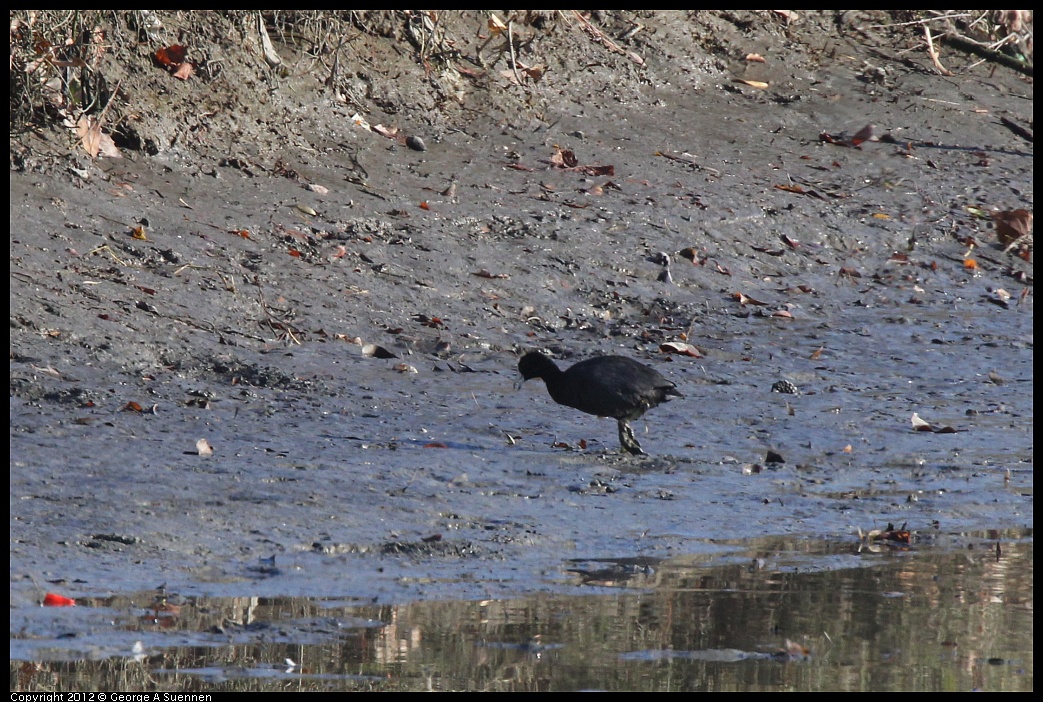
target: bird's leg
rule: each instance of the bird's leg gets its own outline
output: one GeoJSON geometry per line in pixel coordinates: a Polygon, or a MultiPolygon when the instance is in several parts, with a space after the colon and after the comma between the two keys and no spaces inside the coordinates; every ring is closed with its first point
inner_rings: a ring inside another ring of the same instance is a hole
{"type": "Polygon", "coordinates": [[[620,444],[623,449],[633,455],[645,455],[627,420],[623,419],[617,419],[620,444]]]}

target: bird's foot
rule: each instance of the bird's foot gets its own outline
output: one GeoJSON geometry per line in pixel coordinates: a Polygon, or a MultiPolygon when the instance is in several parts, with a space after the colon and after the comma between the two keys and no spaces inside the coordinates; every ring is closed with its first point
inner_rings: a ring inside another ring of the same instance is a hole
{"type": "Polygon", "coordinates": [[[648,455],[643,450],[635,436],[633,430],[625,420],[618,420],[619,438],[622,449],[632,455],[648,455]]]}

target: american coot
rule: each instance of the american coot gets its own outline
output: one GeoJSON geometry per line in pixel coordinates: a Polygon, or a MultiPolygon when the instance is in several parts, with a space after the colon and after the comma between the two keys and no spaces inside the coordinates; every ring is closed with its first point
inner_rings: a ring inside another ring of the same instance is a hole
{"type": "Polygon", "coordinates": [[[629,424],[629,420],[637,419],[649,409],[675,396],[682,396],[671,382],[654,369],[629,358],[613,355],[596,357],[579,362],[564,371],[560,370],[553,360],[540,352],[529,352],[520,359],[518,366],[521,376],[518,385],[529,379],[542,378],[552,399],[559,404],[568,406],[589,414],[617,419],[620,447],[632,454],[644,454],[629,424]]]}

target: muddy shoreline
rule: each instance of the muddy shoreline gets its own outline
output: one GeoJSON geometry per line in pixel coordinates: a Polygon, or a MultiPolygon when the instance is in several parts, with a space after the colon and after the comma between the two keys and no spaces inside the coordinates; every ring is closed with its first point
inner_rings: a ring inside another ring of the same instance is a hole
{"type": "MultiPolygon", "coordinates": [[[[270,75],[226,56],[223,73],[180,82],[155,67],[122,85],[141,119],[138,150],[92,161],[60,129],[20,134],[12,141],[10,283],[11,592],[15,606],[32,606],[49,589],[76,597],[165,587],[192,594],[343,595],[385,602],[504,596],[575,587],[565,573],[569,559],[702,556],[744,539],[772,535],[858,542],[857,532],[905,522],[927,548],[939,537],[1006,528],[1032,530],[1033,321],[1031,256],[1004,250],[987,212],[1033,207],[1033,147],[999,119],[1032,125],[1032,79],[947,53],[957,77],[938,76],[909,35],[868,29],[875,18],[809,14],[789,26],[768,13],[699,15],[664,13],[628,17],[644,26],[618,54],[577,23],[526,27],[523,62],[545,72],[519,84],[507,53],[437,74],[378,35],[354,35],[348,95],[322,89],[323,74],[296,44],[276,42],[289,72],[270,75]],[[634,424],[649,459],[618,456],[614,423],[558,408],[540,387],[512,388],[518,354],[535,347],[569,362],[600,353],[621,353],[652,364],[686,394],[634,424]],[[821,135],[853,135],[872,122],[876,141],[832,144],[821,135]],[[955,433],[913,431],[912,414],[955,433]],[[391,139],[351,119],[362,112],[367,123],[401,130],[391,139]],[[664,343],[691,345],[693,355],[664,352],[664,343]],[[422,137],[425,151],[404,144],[405,135],[422,137]],[[799,393],[771,392],[783,380],[799,393]],[[567,149],[579,163],[558,164],[567,149]]],[[[462,14],[444,29],[473,55],[480,18],[462,14]]],[[[605,14],[606,32],[626,16],[605,14]]]]}

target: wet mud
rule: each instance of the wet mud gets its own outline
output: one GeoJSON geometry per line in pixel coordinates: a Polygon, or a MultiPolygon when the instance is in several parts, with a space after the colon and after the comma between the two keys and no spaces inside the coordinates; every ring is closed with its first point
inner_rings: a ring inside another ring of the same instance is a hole
{"type": "Polygon", "coordinates": [[[539,83],[519,86],[495,71],[452,106],[423,104],[434,88],[419,66],[374,39],[358,70],[402,92],[367,102],[365,118],[423,138],[423,152],[353,122],[357,106],[315,88],[301,56],[292,79],[236,98],[268,117],[209,132],[158,122],[181,138],[117,159],[59,158],[60,134],[31,135],[12,147],[10,278],[11,594],[14,608],[32,608],[48,590],[83,598],[163,588],[187,596],[342,597],[388,604],[575,592],[575,561],[725,556],[746,539],[777,536],[860,544],[859,533],[906,524],[920,549],[988,530],[1032,530],[1033,311],[1031,250],[998,241],[989,210],[1033,209],[1032,145],[999,119],[1032,123],[1032,80],[961,58],[959,77],[938,76],[923,53],[900,60],[901,41],[811,20],[787,29],[759,13],[745,32],[669,13],[644,19],[658,30],[626,50],[642,54],[644,66],[561,28],[535,45],[558,61],[539,83]],[[517,359],[536,348],[566,363],[609,352],[651,364],[684,394],[632,423],[646,457],[620,455],[614,422],[555,405],[538,382],[514,391],[517,359]],[[761,69],[733,60],[747,46],[770,58],[761,69]],[[856,144],[821,137],[854,134],[872,122],[874,139],[856,144]],[[735,82],[757,68],[768,88],[735,82]]]}

